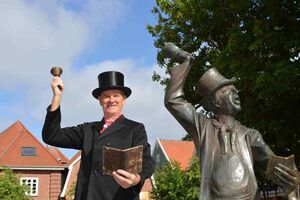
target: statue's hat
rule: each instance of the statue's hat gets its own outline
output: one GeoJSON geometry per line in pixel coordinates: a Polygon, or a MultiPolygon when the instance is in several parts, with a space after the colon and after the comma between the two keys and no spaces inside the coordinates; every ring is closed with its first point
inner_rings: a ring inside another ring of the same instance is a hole
{"type": "Polygon", "coordinates": [[[220,74],[218,70],[215,68],[211,68],[205,72],[200,78],[196,86],[196,92],[202,96],[205,99],[212,95],[213,94],[219,89],[224,86],[231,85],[236,81],[236,78],[234,77],[230,79],[225,78],[224,76],[220,74]]]}
{"type": "Polygon", "coordinates": [[[107,71],[102,73],[101,72],[98,76],[98,79],[99,87],[95,89],[92,91],[92,95],[97,99],[101,92],[107,90],[113,90],[115,89],[123,91],[126,97],[129,97],[131,94],[131,89],[128,87],[124,86],[124,76],[121,72],[115,71],[107,71]]]}

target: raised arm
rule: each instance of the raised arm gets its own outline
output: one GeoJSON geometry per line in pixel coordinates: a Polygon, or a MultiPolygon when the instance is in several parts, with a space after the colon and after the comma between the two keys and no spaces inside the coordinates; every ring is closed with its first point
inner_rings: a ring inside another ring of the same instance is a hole
{"type": "Polygon", "coordinates": [[[197,120],[197,114],[194,106],[185,100],[183,89],[185,81],[189,73],[191,66],[190,67],[192,57],[186,52],[181,50],[175,45],[168,43],[163,50],[166,57],[174,57],[178,60],[183,61],[182,63],[172,68],[170,72],[171,77],[167,88],[166,89],[164,102],[166,107],[169,111],[176,119],[192,138],[195,144],[198,145],[199,137],[198,139],[197,124],[196,126],[197,120]]]}
{"type": "Polygon", "coordinates": [[[83,131],[81,126],[66,128],[62,129],[60,125],[61,121],[61,117],[60,106],[61,101],[64,90],[64,85],[62,79],[58,76],[54,76],[51,85],[53,95],[52,99],[51,104],[47,109],[47,113],[43,127],[42,132],[42,138],[45,143],[55,146],[68,148],[81,149],[82,147],[83,131]]]}

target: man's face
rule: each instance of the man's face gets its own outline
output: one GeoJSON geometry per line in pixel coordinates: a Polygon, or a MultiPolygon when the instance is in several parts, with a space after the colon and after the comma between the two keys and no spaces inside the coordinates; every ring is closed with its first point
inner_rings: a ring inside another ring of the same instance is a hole
{"type": "Polygon", "coordinates": [[[238,113],[241,109],[240,98],[239,100],[238,90],[232,85],[228,85],[230,86],[225,86],[216,91],[215,96],[215,104],[218,108],[219,112],[219,114],[223,114],[234,115],[238,113]]]}
{"type": "Polygon", "coordinates": [[[102,92],[98,98],[99,101],[101,106],[102,106],[103,112],[105,117],[108,118],[112,117],[122,112],[123,105],[125,104],[125,100],[126,98],[123,92],[119,90],[106,90],[102,92]]]}

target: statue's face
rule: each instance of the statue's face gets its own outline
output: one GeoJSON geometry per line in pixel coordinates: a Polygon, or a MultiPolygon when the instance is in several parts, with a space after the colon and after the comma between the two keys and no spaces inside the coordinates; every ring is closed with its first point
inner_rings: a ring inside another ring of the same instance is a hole
{"type": "Polygon", "coordinates": [[[221,114],[236,115],[241,109],[240,98],[239,100],[238,90],[232,85],[228,85],[230,86],[225,86],[216,91],[215,96],[215,106],[217,106],[219,112],[217,113],[221,114]]]}

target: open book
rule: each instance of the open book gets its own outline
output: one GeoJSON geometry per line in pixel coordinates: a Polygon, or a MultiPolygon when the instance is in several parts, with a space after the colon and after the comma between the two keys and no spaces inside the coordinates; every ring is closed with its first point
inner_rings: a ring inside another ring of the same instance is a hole
{"type": "Polygon", "coordinates": [[[103,173],[108,175],[112,175],[112,172],[121,169],[131,173],[136,174],[140,173],[142,169],[143,148],[142,144],[138,146],[126,149],[120,149],[104,146],[103,149],[103,173]]]}

